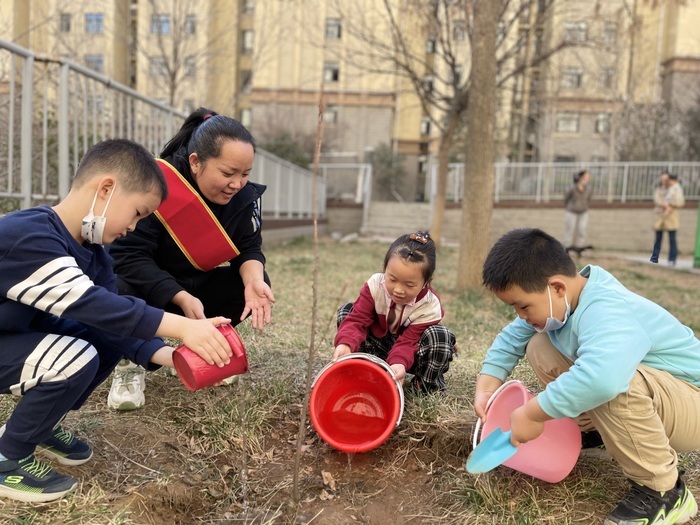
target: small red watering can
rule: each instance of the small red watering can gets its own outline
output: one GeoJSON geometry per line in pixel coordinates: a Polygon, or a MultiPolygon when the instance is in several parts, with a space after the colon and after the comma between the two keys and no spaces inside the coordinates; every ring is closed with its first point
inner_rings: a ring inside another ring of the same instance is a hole
{"type": "Polygon", "coordinates": [[[173,363],[180,379],[188,390],[193,391],[210,386],[232,376],[248,372],[248,362],[243,342],[234,328],[227,324],[217,327],[227,340],[233,353],[229,363],[221,368],[216,365],[210,365],[197,354],[184,345],[179,346],[173,354],[173,363]]]}

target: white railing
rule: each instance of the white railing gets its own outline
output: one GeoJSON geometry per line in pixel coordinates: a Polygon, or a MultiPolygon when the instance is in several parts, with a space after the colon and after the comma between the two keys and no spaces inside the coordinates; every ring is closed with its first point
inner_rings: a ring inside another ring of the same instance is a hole
{"type": "MultiPolygon", "coordinates": [[[[109,138],[121,137],[137,141],[156,154],[181,126],[186,114],[69,60],[44,57],[4,40],[0,40],[0,213],[44,203],[55,203],[67,194],[72,176],[84,152],[96,142],[109,138]]],[[[303,217],[312,215],[311,172],[293,165],[267,152],[258,149],[251,179],[269,185],[263,201],[263,213],[276,217],[303,217]]],[[[325,215],[325,185],[319,179],[319,208],[325,215]]]]}
{"type": "MultiPolygon", "coordinates": [[[[653,190],[660,174],[664,169],[678,175],[687,200],[700,200],[700,162],[620,162],[618,163],[495,163],[495,174],[494,202],[513,200],[544,202],[562,200],[564,195],[573,183],[573,175],[584,168],[591,173],[590,181],[593,191],[593,199],[608,202],[653,201],[653,190]]],[[[464,164],[449,164],[447,188],[447,200],[455,202],[461,202],[464,177],[464,164]]],[[[437,166],[432,164],[426,179],[426,193],[432,202],[436,190],[437,166]]]]}

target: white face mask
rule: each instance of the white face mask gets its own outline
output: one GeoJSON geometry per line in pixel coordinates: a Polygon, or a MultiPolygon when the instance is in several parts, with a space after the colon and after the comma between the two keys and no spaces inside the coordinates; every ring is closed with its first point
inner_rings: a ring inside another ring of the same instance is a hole
{"type": "Polygon", "coordinates": [[[564,296],[566,306],[566,310],[565,315],[563,321],[558,319],[553,316],[553,309],[551,293],[549,285],[547,286],[548,296],[549,294],[550,311],[550,315],[547,319],[544,328],[539,328],[535,327],[536,331],[541,333],[544,332],[548,332],[562,328],[565,324],[569,317],[570,313],[570,305],[566,296],[564,296]]]}
{"type": "Polygon", "coordinates": [[[96,193],[89,212],[82,220],[81,237],[89,243],[103,245],[103,237],[106,221],[105,215],[113,194],[116,187],[116,182],[109,197],[101,216],[94,216],[94,207],[99,190],[96,193]]]}

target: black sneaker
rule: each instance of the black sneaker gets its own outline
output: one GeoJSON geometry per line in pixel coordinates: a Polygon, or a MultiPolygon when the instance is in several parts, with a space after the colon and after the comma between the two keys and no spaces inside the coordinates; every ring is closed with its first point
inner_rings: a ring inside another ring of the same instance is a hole
{"type": "Polygon", "coordinates": [[[629,494],[625,497],[605,520],[604,525],[668,525],[688,523],[690,519],[696,516],[698,510],[697,505],[692,495],[679,475],[676,485],[673,489],[665,492],[656,492],[640,484],[630,481],[632,488],[629,494]]]}
{"type": "Polygon", "coordinates": [[[91,447],[86,443],[78,439],[58,424],[53,430],[52,436],[47,440],[39,444],[37,448],[58,461],[60,464],[69,465],[80,465],[85,463],[91,458],[93,453],[91,447]]]}
{"type": "Polygon", "coordinates": [[[582,442],[582,449],[589,449],[604,448],[605,446],[601,436],[597,430],[581,432],[582,442]]]}
{"type": "Polygon", "coordinates": [[[38,460],[31,455],[21,460],[0,460],[0,496],[24,502],[49,502],[60,498],[77,487],[77,480],[70,476],[61,474],[55,471],[48,465],[38,460]]]}

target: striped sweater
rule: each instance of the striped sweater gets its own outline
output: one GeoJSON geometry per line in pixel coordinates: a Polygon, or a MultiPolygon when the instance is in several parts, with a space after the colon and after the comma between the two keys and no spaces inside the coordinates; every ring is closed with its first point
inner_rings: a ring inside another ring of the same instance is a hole
{"type": "Polygon", "coordinates": [[[146,305],[142,299],[117,295],[110,257],[102,246],[86,243],[82,245],[76,242],[55,212],[49,207],[42,206],[11,213],[0,219],[0,332],[42,331],[42,325],[56,327],[55,318],[70,319],[104,332],[105,337],[118,343],[126,357],[146,367],[154,352],[165,344],[161,339],[152,339],[163,317],[163,311],[146,305]]]}

